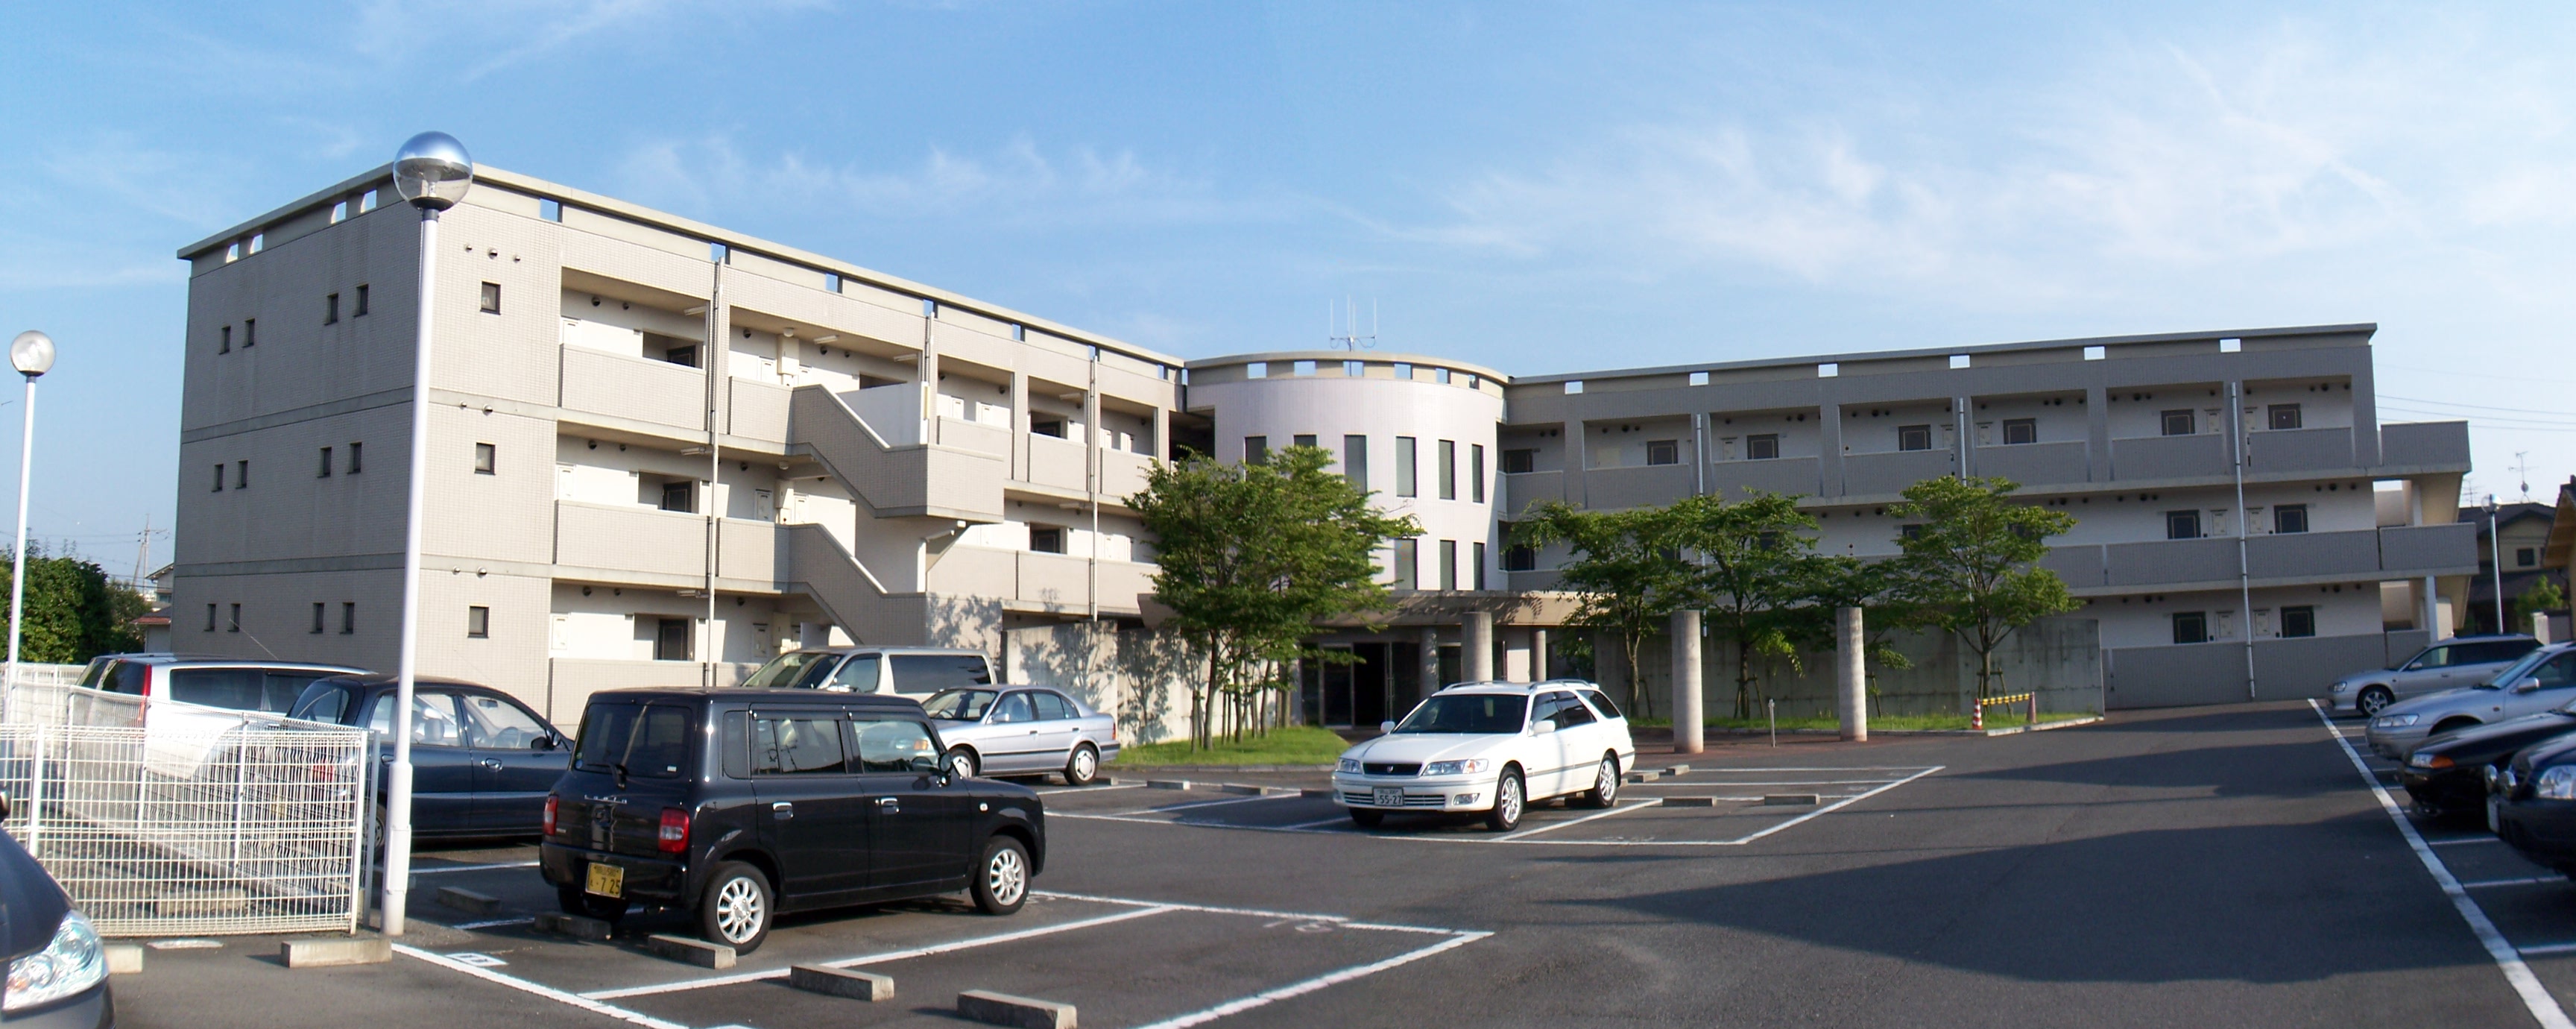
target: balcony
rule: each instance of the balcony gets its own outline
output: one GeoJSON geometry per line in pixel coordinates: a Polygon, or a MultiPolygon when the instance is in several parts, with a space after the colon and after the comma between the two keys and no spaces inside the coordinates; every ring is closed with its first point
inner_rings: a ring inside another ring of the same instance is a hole
{"type": "Polygon", "coordinates": [[[2381,571],[2379,540],[2375,531],[2342,531],[2259,535],[2247,539],[2247,568],[2256,579],[2338,577],[2376,578],[2381,571]]]}
{"type": "Polygon", "coordinates": [[[2232,538],[2207,538],[2112,544],[2103,548],[2106,585],[2117,587],[2167,585],[2237,580],[2239,569],[2236,541],[2232,538]]]}
{"type": "Polygon", "coordinates": [[[1518,512],[1538,504],[1564,501],[1563,474],[1557,470],[1503,474],[1500,478],[1501,511],[1518,512]]]}
{"type": "Polygon", "coordinates": [[[2247,455],[2250,473],[2270,473],[2349,470],[2356,467],[2351,429],[2343,428],[2310,429],[2262,431],[2248,434],[2247,455]]]}
{"type": "Polygon", "coordinates": [[[1952,474],[1956,469],[1949,449],[1866,453],[1846,453],[1843,458],[1843,492],[1847,495],[1895,494],[1920,481],[1952,474]]]}
{"type": "Polygon", "coordinates": [[[2219,434],[2123,438],[2110,441],[2113,478],[2123,480],[2158,480],[2227,477],[2233,474],[2227,436],[2219,434]]]}
{"type": "Polygon", "coordinates": [[[938,442],[944,445],[974,452],[987,454],[1007,460],[1009,456],[1010,430],[1003,427],[942,416],[935,422],[938,442]]]}
{"type": "Polygon", "coordinates": [[[2481,558],[2477,544],[2479,526],[2473,522],[2379,529],[2379,561],[2383,571],[2393,574],[2424,575],[2475,573],[2481,558]]]}
{"type": "Polygon", "coordinates": [[[779,540],[776,524],[768,522],[728,518],[719,522],[718,576],[722,579],[768,584],[777,579],[779,540]]]}
{"type": "MultiPolygon", "coordinates": [[[[2245,567],[2254,584],[2367,580],[2471,573],[2477,568],[2476,524],[2454,524],[2352,531],[2257,535],[2246,539],[2245,567]]],[[[2053,547],[2038,564],[2055,572],[2075,590],[2170,588],[2235,583],[2239,573],[2234,537],[2105,544],[2072,544],[2053,547]]]]}
{"type": "Polygon", "coordinates": [[[728,432],[735,436],[783,443],[787,437],[791,392],[787,387],[738,378],[728,380],[729,396],[728,432]]]}
{"type": "MultiPolygon", "coordinates": [[[[632,688],[693,688],[703,685],[704,665],[695,661],[667,661],[550,657],[552,689],[550,693],[553,710],[547,713],[548,720],[562,726],[578,725],[590,694],[605,690],[632,688]]],[[[741,685],[759,666],[751,663],[716,662],[716,686],[728,687],[741,685]]]]}
{"type": "MultiPolygon", "coordinates": [[[[1051,611],[1082,611],[1090,605],[1093,568],[1087,559],[1077,556],[965,546],[953,547],[931,568],[932,591],[943,596],[994,600],[1051,611]]],[[[1097,564],[1099,604],[1103,609],[1126,612],[1138,610],[1140,595],[1151,593],[1155,566],[1145,563],[1103,560],[1097,564]]]]}
{"type": "Polygon", "coordinates": [[[581,346],[561,346],[559,406],[569,412],[583,412],[700,433],[706,425],[704,407],[706,381],[702,370],[664,362],[613,354],[581,346]]]}
{"type": "Polygon", "coordinates": [[[1695,493],[1698,485],[1693,468],[1686,464],[1648,466],[1595,468],[1585,470],[1584,481],[1587,507],[1596,510],[1610,510],[1665,505],[1695,493]]]}
{"type": "Polygon", "coordinates": [[[2468,425],[2464,421],[2390,424],[2380,426],[2381,464],[2384,468],[2453,471],[2466,471],[2470,466],[2468,425]]]}
{"type": "Polygon", "coordinates": [[[1102,477],[1100,491],[1104,499],[1123,502],[1124,498],[1145,490],[1149,472],[1156,462],[1151,456],[1113,449],[1101,451],[1102,477]]]}
{"type": "Polygon", "coordinates": [[[696,580],[703,578],[706,522],[704,516],[632,506],[591,504],[573,501],[556,501],[554,563],[560,567],[696,580]]]}
{"type": "Polygon", "coordinates": [[[2090,481],[2089,444],[2083,441],[2052,442],[1977,447],[1973,453],[1973,474],[1983,477],[2003,477],[2025,487],[2040,488],[2062,484],[2078,484],[2090,481]]]}
{"type": "Polygon", "coordinates": [[[859,496],[877,517],[928,516],[987,522],[1001,521],[1003,484],[1008,462],[999,456],[937,444],[893,444],[841,398],[822,386],[797,387],[791,395],[789,441],[807,448],[859,496]]]}
{"type": "Polygon", "coordinates": [[[1814,496],[1821,492],[1819,459],[1811,457],[1791,457],[1777,459],[1722,461],[1710,465],[1708,481],[1712,492],[1730,501],[1743,499],[1755,491],[1792,496],[1814,496]]]}
{"type": "Polygon", "coordinates": [[[1026,481],[1039,485],[1076,492],[1086,491],[1087,485],[1086,455],[1081,444],[1054,436],[1032,434],[1028,437],[1029,465],[1026,481]]]}

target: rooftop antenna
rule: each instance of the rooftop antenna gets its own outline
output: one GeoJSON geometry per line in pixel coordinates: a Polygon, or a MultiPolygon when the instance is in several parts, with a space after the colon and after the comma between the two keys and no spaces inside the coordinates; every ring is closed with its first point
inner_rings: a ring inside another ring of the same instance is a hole
{"type": "Polygon", "coordinates": [[[1333,347],[1353,351],[1375,348],[1377,337],[1377,302],[1373,299],[1370,331],[1365,335],[1360,334],[1357,327],[1355,303],[1346,297],[1337,311],[1332,302],[1328,301],[1328,341],[1333,347]]]}
{"type": "Polygon", "coordinates": [[[2530,487],[2528,482],[2527,459],[2527,451],[2515,452],[2517,476],[2520,481],[2521,497],[2521,503],[2531,503],[2530,487]]]}

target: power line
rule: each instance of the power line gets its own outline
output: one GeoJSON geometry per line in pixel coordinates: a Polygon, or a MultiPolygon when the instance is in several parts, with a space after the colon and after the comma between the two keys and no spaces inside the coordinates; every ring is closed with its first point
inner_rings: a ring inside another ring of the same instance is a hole
{"type": "Polygon", "coordinates": [[[2391,400],[2412,404],[2436,405],[2514,413],[2562,416],[2568,413],[2564,410],[2531,409],[2474,404],[2462,402],[2398,396],[2383,393],[2378,396],[2384,400],[2391,400]]]}

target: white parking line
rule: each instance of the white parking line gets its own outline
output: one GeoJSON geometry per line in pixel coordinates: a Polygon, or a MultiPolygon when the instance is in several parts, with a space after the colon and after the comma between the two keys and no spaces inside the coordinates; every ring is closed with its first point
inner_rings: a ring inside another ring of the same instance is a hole
{"type": "Polygon", "coordinates": [[[518,917],[513,918],[471,922],[455,924],[447,927],[458,930],[478,930],[498,927],[533,923],[534,917],[518,917]]]}
{"type": "Polygon", "coordinates": [[[1461,933],[1447,940],[1366,965],[1356,966],[1223,1004],[1201,1011],[1150,1024],[1143,1029],[1183,1029],[1391,969],[1459,947],[1491,935],[1487,932],[1461,933]]]}
{"type": "MultiPolygon", "coordinates": [[[[995,944],[1011,942],[1171,912],[1183,908],[1173,905],[1154,905],[1134,910],[1067,923],[975,938],[927,947],[865,955],[822,963],[827,967],[844,968],[938,954],[995,944]]],[[[602,1000],[677,992],[788,977],[790,970],[781,968],[763,971],[589,992],[578,996],[590,1000],[602,1000]]]]}
{"type": "Polygon", "coordinates": [[[585,1010],[656,1029],[688,1029],[684,1025],[655,1018],[489,969],[476,966],[406,945],[394,944],[392,950],[432,964],[585,1010]]]}
{"type": "Polygon", "coordinates": [[[2472,837],[2459,837],[2437,840],[2428,840],[2422,841],[2428,846],[2447,846],[2484,843],[2502,843],[2501,839],[2494,836],[2474,836],[2472,837]]]}
{"type": "Polygon", "coordinates": [[[1073,787],[1057,787],[1034,790],[1041,795],[1048,795],[1068,793],[1093,793],[1142,788],[1145,783],[1122,783],[1103,786],[1073,787]]]}
{"type": "Polygon", "coordinates": [[[413,874],[425,874],[448,873],[504,869],[530,868],[539,866],[540,862],[534,860],[522,862],[479,864],[453,866],[425,867],[415,866],[412,870],[413,874]]]}
{"type": "Polygon", "coordinates": [[[1348,822],[1348,815],[1339,815],[1335,817],[1277,827],[1281,829],[1310,829],[1316,827],[1348,822]]]}
{"type": "Polygon", "coordinates": [[[1349,928],[1439,934],[1461,934],[1475,931],[1423,926],[1356,922],[1344,916],[1291,912],[1168,901],[1156,901],[1048,891],[1032,891],[1034,895],[1049,898],[1134,906],[1149,906],[1175,910],[1263,918],[1329,922],[1343,925],[1349,928]]]}
{"type": "Polygon", "coordinates": [[[1291,793],[1241,797],[1194,802],[1120,813],[1127,815],[1139,815],[1190,810],[1199,808],[1221,806],[1269,800],[1290,799],[1298,799],[1300,795],[1291,793]]]}
{"type": "Polygon", "coordinates": [[[1478,842],[1525,842],[1531,845],[1578,846],[1661,846],[1694,847],[1737,846],[1745,845],[1794,826],[1942,770],[1947,766],[1932,766],[1905,778],[1819,808],[1810,812],[1737,839],[1720,841],[1692,840],[1551,840],[1515,841],[1507,838],[1478,842]]]}
{"type": "Polygon", "coordinates": [[[1670,780],[1624,784],[1631,788],[1676,786],[1713,787],[1832,785],[1880,785],[1902,780],[1896,779],[1865,779],[1861,780],[1811,780],[1752,782],[1734,780],[1697,782],[1670,780]]]}
{"type": "Polygon", "coordinates": [[[2347,739],[2339,733],[2314,700],[2309,701],[2357,772],[2361,773],[2385,814],[2391,819],[2417,857],[2490,955],[2535,1020],[2546,1029],[2576,1029],[2556,999],[2541,985],[2521,958],[2521,952],[2512,947],[2408,820],[2386,789],[2380,785],[2347,739]]]}
{"type": "Polygon", "coordinates": [[[1618,806],[1570,820],[1529,828],[1494,838],[1489,842],[1510,842],[1541,833],[1572,826],[1602,818],[1657,805],[1645,803],[1618,806]]]}
{"type": "Polygon", "coordinates": [[[2476,889],[2534,885],[2566,882],[2566,877],[2533,877],[2529,878],[2500,879],[2461,883],[2463,889],[2476,889]]]}
{"type": "Polygon", "coordinates": [[[2545,956],[2572,952],[2576,952],[2576,943],[2553,944],[2519,948],[2518,953],[2527,956],[2545,956]]]}

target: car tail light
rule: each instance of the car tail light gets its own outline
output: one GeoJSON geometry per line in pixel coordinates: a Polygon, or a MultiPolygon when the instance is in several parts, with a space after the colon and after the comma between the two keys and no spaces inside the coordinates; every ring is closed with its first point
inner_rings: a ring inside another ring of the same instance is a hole
{"type": "Polygon", "coordinates": [[[689,834],[689,817],[685,810],[678,808],[664,808],[661,813],[658,837],[658,849],[665,853],[683,853],[687,850],[689,834]]]}
{"type": "Polygon", "coordinates": [[[556,833],[558,821],[558,815],[559,797],[550,794],[544,802],[542,825],[542,835],[550,837],[556,833]]]}

